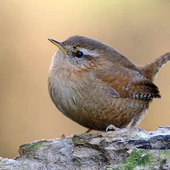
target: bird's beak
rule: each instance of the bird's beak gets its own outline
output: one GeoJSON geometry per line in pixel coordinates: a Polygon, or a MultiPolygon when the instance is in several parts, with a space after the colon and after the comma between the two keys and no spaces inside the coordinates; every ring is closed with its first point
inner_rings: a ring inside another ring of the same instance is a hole
{"type": "Polygon", "coordinates": [[[63,43],[62,43],[50,38],[48,38],[48,40],[58,47],[58,48],[64,52],[67,52],[65,48],[63,47],[63,43]]]}

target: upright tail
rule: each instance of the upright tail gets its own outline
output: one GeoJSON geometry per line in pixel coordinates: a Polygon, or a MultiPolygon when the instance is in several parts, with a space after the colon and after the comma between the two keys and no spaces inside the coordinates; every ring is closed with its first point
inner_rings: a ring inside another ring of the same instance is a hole
{"type": "Polygon", "coordinates": [[[143,66],[139,66],[138,69],[142,74],[153,82],[155,78],[156,75],[161,67],[170,60],[170,52],[168,53],[167,53],[161,56],[154,61],[155,62],[149,63],[143,66]]]}

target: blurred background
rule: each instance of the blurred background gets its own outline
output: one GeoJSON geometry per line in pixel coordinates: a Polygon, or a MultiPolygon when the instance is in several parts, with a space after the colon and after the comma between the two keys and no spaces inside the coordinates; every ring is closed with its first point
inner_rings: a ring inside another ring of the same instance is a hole
{"type": "MultiPolygon", "coordinates": [[[[61,42],[72,35],[82,35],[90,37],[111,45],[135,63],[140,65],[145,64],[154,60],[161,55],[170,51],[170,1],[166,0],[151,0],[147,1],[125,0],[67,0],[63,1],[55,0],[16,0],[1,0],[0,11],[0,156],[11,158],[17,156],[19,147],[21,144],[41,139],[47,139],[59,138],[63,132],[66,136],[78,133],[83,132],[87,129],[75,123],[64,116],[56,109],[49,96],[47,82],[48,72],[51,61],[51,57],[56,50],[55,46],[46,39],[53,38],[61,42]]],[[[168,63],[159,73],[155,83],[160,89],[162,99],[155,99],[150,107],[149,112],[138,127],[143,127],[147,130],[152,130],[160,126],[170,125],[170,115],[169,111],[170,97],[170,63],[168,63]]],[[[98,131],[92,131],[93,134],[98,131]]]]}

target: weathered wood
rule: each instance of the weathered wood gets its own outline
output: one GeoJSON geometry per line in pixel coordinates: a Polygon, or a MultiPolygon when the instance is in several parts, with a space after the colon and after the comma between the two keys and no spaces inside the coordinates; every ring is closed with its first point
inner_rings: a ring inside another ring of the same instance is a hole
{"type": "Polygon", "coordinates": [[[59,139],[47,140],[41,140],[30,143],[24,144],[20,147],[19,151],[20,155],[12,159],[0,158],[0,169],[5,170],[14,170],[18,169],[31,170],[65,170],[63,169],[77,170],[81,169],[86,170],[97,170],[95,169],[104,170],[102,169],[111,170],[120,170],[143,169],[148,169],[146,170],[155,169],[170,169],[170,127],[161,127],[153,131],[146,131],[142,128],[123,129],[112,132],[93,134],[82,133],[72,136],[64,138],[59,139]]]}

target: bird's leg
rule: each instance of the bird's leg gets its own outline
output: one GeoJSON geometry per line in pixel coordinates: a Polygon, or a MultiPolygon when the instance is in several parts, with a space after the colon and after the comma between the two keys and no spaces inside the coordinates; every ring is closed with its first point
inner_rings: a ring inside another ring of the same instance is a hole
{"type": "Polygon", "coordinates": [[[129,128],[132,128],[134,124],[134,118],[133,118],[130,123],[125,127],[129,128]]]}
{"type": "Polygon", "coordinates": [[[92,129],[88,129],[84,132],[87,133],[88,133],[92,131],[92,129]]]}
{"type": "Polygon", "coordinates": [[[135,116],[128,125],[127,128],[129,128],[136,127],[144,117],[145,113],[146,115],[147,110],[143,110],[140,114],[135,116]]]}

